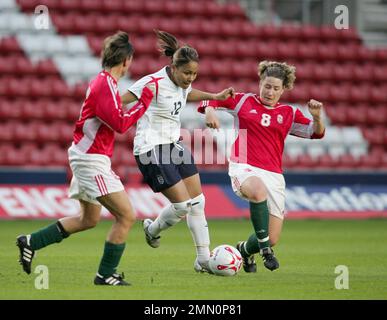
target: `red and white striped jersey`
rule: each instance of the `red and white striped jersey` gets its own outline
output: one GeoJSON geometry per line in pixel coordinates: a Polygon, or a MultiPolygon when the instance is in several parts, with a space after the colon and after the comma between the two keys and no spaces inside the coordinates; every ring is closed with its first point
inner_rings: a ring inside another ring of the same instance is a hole
{"type": "Polygon", "coordinates": [[[317,139],[322,138],[324,135],[316,135],[313,131],[313,123],[310,119],[306,118],[298,108],[292,106],[279,103],[273,108],[269,108],[263,105],[257,95],[250,93],[237,93],[235,97],[222,101],[209,100],[201,102],[198,109],[199,112],[204,113],[205,108],[209,106],[226,110],[234,116],[234,125],[237,132],[237,137],[232,147],[230,161],[238,163],[247,163],[253,166],[276,173],[282,173],[282,157],[286,136],[289,134],[304,138],[317,139]]]}
{"type": "Polygon", "coordinates": [[[106,71],[101,71],[97,77],[90,82],[87,92],[86,97],[81,109],[80,116],[76,123],[73,138],[73,146],[79,152],[91,154],[102,154],[111,157],[113,153],[114,141],[114,132],[123,133],[127,131],[146,111],[153,97],[152,91],[145,87],[139,100],[132,108],[124,112],[122,109],[121,102],[116,80],[106,71]]]}

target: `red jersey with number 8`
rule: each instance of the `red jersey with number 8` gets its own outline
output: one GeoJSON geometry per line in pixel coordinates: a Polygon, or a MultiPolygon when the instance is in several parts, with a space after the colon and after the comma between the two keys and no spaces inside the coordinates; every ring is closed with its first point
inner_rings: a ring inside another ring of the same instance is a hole
{"type": "Polygon", "coordinates": [[[282,157],[285,139],[288,134],[304,138],[317,139],[324,137],[313,133],[313,121],[305,117],[299,109],[293,106],[279,103],[273,108],[263,105],[260,99],[257,95],[250,93],[237,93],[234,98],[229,98],[223,101],[210,100],[202,101],[197,111],[204,113],[205,108],[209,106],[225,110],[234,116],[234,126],[237,132],[237,137],[232,147],[230,161],[238,163],[246,163],[262,169],[277,173],[282,173],[282,157]]]}

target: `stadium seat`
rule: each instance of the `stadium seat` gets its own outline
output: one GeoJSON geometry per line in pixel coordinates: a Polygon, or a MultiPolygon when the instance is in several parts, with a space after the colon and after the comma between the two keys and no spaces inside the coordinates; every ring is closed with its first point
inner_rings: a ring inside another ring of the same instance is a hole
{"type": "Polygon", "coordinates": [[[357,107],[359,108],[349,108],[347,111],[347,125],[358,125],[362,126],[365,125],[367,120],[366,115],[366,109],[362,107],[357,107]]]}
{"type": "MultiPolygon", "coordinates": [[[[323,63],[319,64],[310,64],[310,66],[314,69],[310,71],[313,78],[318,80],[321,81],[325,81],[333,79],[335,79],[335,68],[336,66],[330,63],[323,63]]],[[[299,72],[297,68],[297,77],[299,72]]]]}
{"type": "MultiPolygon", "coordinates": [[[[30,30],[32,19],[20,13],[31,13],[40,2],[36,0],[18,0],[21,11],[14,12],[0,22],[0,28],[3,32],[0,43],[0,117],[7,120],[0,130],[0,140],[11,153],[7,160],[0,152],[0,163],[22,164],[20,157],[29,157],[30,152],[33,156],[31,162],[35,165],[66,165],[66,149],[72,137],[74,122],[78,117],[89,79],[100,70],[99,56],[104,38],[116,30],[128,31],[136,51],[135,59],[130,70],[131,81],[149,73],[153,73],[167,63],[168,59],[160,58],[153,29],[165,30],[177,36],[181,43],[188,43],[197,49],[201,58],[199,74],[194,86],[205,91],[216,92],[231,85],[239,91],[258,93],[257,63],[264,59],[286,61],[297,66],[297,81],[294,89],[283,96],[284,101],[291,103],[303,103],[312,98],[323,101],[330,122],[343,128],[328,127],[325,138],[319,142],[297,139],[297,143],[287,142],[284,157],[284,167],[297,169],[308,168],[371,168],[377,162],[382,169],[387,143],[387,131],[384,127],[387,120],[387,49],[371,49],[363,45],[356,30],[337,30],[332,26],[297,25],[282,22],[281,26],[267,25],[257,26],[249,20],[239,3],[223,3],[201,0],[192,1],[158,0],[141,1],[131,0],[48,0],[43,3],[50,7],[50,15],[55,27],[47,33],[30,30]],[[37,149],[37,144],[56,143],[49,148],[37,149]],[[359,127],[364,133],[364,138],[359,132],[359,127]],[[358,127],[346,129],[348,125],[358,127]]],[[[127,180],[136,166],[132,158],[122,158],[114,160],[127,180]]],[[[133,132],[126,135],[117,135],[117,144],[126,156],[133,139],[133,132]]],[[[200,125],[188,115],[183,126],[193,128],[200,125]]],[[[210,167],[217,170],[225,166],[215,164],[210,167]]]]}
{"type": "Polygon", "coordinates": [[[384,136],[385,128],[382,126],[376,126],[378,127],[370,128],[363,128],[363,133],[364,137],[368,140],[370,144],[378,146],[383,146],[384,144],[384,136]]]}
{"type": "Polygon", "coordinates": [[[328,61],[336,60],[337,56],[337,46],[336,44],[328,43],[322,43],[324,42],[317,44],[317,56],[320,60],[321,61],[328,61]]]}
{"type": "Polygon", "coordinates": [[[359,165],[360,161],[358,158],[356,158],[349,154],[344,154],[339,157],[339,168],[344,169],[354,169],[359,165]]]}
{"type": "Polygon", "coordinates": [[[339,162],[339,158],[332,158],[332,156],[328,154],[326,154],[319,157],[318,162],[318,167],[324,169],[333,169],[338,167],[339,162]]]}
{"type": "Polygon", "coordinates": [[[380,155],[378,154],[371,153],[367,155],[365,155],[360,157],[359,162],[359,168],[361,169],[365,169],[369,170],[370,168],[374,169],[379,167],[381,164],[382,160],[380,155]]]}
{"type": "Polygon", "coordinates": [[[387,110],[385,106],[383,105],[379,105],[381,106],[368,106],[366,109],[367,124],[371,126],[372,125],[382,125],[386,123],[387,121],[387,110]]]}
{"type": "Polygon", "coordinates": [[[331,78],[336,80],[339,81],[348,81],[354,78],[353,65],[349,63],[341,64],[337,63],[331,68],[330,72],[331,78]]]}
{"type": "Polygon", "coordinates": [[[347,108],[348,108],[346,104],[337,104],[334,106],[327,106],[325,109],[329,117],[333,124],[338,125],[343,125],[347,123],[347,111],[346,113],[347,108]]]}
{"type": "Polygon", "coordinates": [[[279,42],[276,46],[276,50],[273,54],[278,58],[276,59],[285,60],[286,60],[290,58],[298,58],[299,56],[299,43],[295,42],[287,41],[289,42],[279,42]]]}

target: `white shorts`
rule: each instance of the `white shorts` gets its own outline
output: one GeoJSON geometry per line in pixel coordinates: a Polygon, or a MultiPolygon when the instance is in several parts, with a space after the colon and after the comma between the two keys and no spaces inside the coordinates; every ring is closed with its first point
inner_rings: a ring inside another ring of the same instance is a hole
{"type": "Polygon", "coordinates": [[[73,173],[73,177],[70,184],[69,192],[69,197],[74,199],[83,200],[91,203],[100,205],[96,198],[115,192],[123,191],[124,187],[119,176],[116,175],[111,168],[111,162],[109,157],[99,154],[86,154],[79,152],[72,145],[68,151],[70,166],[73,173]]]}
{"type": "Polygon", "coordinates": [[[285,181],[283,175],[258,168],[248,164],[229,162],[229,174],[231,181],[232,188],[236,195],[245,200],[249,200],[241,194],[241,186],[246,179],[253,176],[261,179],[266,187],[268,195],[268,206],[270,214],[284,220],[285,210],[285,181]]]}

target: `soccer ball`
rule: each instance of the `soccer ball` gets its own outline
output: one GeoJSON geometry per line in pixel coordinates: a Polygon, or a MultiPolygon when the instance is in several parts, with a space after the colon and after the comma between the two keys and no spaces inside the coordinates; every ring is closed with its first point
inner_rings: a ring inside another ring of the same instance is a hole
{"type": "Polygon", "coordinates": [[[209,267],[212,272],[216,275],[223,276],[232,276],[237,274],[240,270],[242,266],[242,258],[240,253],[235,247],[228,245],[220,245],[212,250],[209,261],[209,267]]]}

